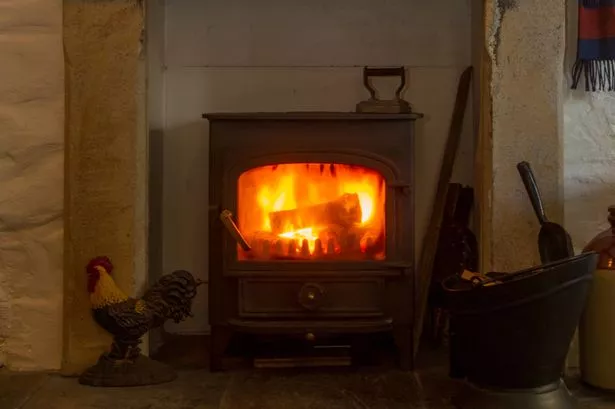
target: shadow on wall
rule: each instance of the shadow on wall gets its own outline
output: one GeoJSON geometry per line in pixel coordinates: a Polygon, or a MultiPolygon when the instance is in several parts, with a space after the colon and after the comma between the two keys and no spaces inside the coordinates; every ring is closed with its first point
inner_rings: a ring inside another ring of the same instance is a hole
{"type": "MultiPolygon", "coordinates": [[[[167,129],[164,133],[162,192],[161,232],[163,232],[161,243],[162,248],[161,265],[163,274],[179,269],[185,269],[193,273],[198,278],[207,282],[208,278],[208,187],[208,172],[209,156],[207,125],[205,119],[181,126],[167,129]]],[[[194,303],[194,317],[180,324],[168,323],[164,328],[172,333],[179,330],[183,333],[202,333],[208,331],[207,284],[200,288],[194,303]]]]}
{"type": "MultiPolygon", "coordinates": [[[[163,130],[159,129],[151,129],[149,132],[148,149],[149,168],[148,183],[148,278],[150,283],[155,282],[162,274],[163,241],[162,218],[163,171],[164,171],[163,163],[164,135],[163,130]]],[[[163,343],[162,331],[159,327],[150,331],[149,336],[149,344],[150,352],[157,350],[163,343]]]]}
{"type": "Polygon", "coordinates": [[[163,160],[164,140],[164,132],[160,129],[156,129],[149,132],[149,168],[148,193],[149,197],[148,206],[149,223],[148,238],[148,255],[149,277],[150,283],[162,275],[163,248],[162,209],[164,164],[163,160]]]}

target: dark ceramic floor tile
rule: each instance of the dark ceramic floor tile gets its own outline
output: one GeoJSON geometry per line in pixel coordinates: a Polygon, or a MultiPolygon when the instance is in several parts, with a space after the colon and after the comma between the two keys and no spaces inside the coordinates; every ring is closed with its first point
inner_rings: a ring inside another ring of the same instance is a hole
{"type": "Polygon", "coordinates": [[[187,371],[181,373],[176,381],[166,384],[145,387],[123,388],[96,388],[79,385],[76,379],[70,378],[52,377],[27,404],[23,409],[111,409],[115,408],[128,409],[218,409],[230,378],[230,375],[213,375],[205,371],[187,371]]]}
{"type": "Polygon", "coordinates": [[[337,409],[407,409],[424,407],[414,374],[409,372],[366,370],[357,370],[282,371],[251,371],[235,376],[225,396],[221,409],[314,409],[318,408],[337,409]]]}
{"type": "Polygon", "coordinates": [[[44,374],[28,374],[12,373],[4,370],[0,370],[0,409],[17,409],[22,407],[45,383],[48,379],[48,376],[44,374]]]}
{"type": "Polygon", "coordinates": [[[433,368],[419,370],[415,374],[417,384],[421,387],[419,389],[421,392],[421,400],[429,402],[447,402],[461,390],[463,384],[459,381],[455,381],[448,377],[448,369],[440,367],[433,368]]]}
{"type": "Polygon", "coordinates": [[[581,409],[615,409],[615,398],[614,398],[608,394],[601,394],[595,391],[591,396],[586,394],[581,394],[575,393],[580,403],[581,409]]]}
{"type": "Polygon", "coordinates": [[[191,370],[196,369],[204,369],[209,367],[209,353],[210,337],[205,335],[186,336],[169,334],[165,342],[156,353],[152,355],[152,358],[170,365],[177,369],[191,370]]]}
{"type": "Polygon", "coordinates": [[[615,409],[615,392],[603,391],[589,386],[581,382],[579,375],[566,378],[566,384],[573,395],[584,405],[583,409],[589,408],[594,409],[592,408],[602,409],[611,408],[615,409]]]}
{"type": "Polygon", "coordinates": [[[615,402],[590,401],[583,401],[585,402],[581,402],[580,409],[615,409],[615,402]]]}

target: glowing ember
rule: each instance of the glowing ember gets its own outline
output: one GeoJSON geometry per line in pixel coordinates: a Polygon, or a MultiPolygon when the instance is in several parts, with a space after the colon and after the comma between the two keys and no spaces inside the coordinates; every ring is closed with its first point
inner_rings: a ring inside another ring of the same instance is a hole
{"type": "MultiPolygon", "coordinates": [[[[385,187],[383,176],[373,170],[361,167],[337,164],[299,164],[285,164],[251,169],[240,176],[238,183],[238,215],[239,227],[247,238],[252,241],[253,250],[250,258],[310,259],[336,255],[337,259],[384,259],[385,187]]],[[[244,260],[244,256],[240,251],[239,258],[244,260]]]]}
{"type": "Polygon", "coordinates": [[[311,254],[313,254],[315,250],[315,245],[318,238],[313,232],[313,228],[303,228],[305,229],[300,229],[296,231],[287,232],[279,234],[278,237],[288,239],[296,240],[303,243],[303,240],[307,240],[309,249],[311,254]]]}

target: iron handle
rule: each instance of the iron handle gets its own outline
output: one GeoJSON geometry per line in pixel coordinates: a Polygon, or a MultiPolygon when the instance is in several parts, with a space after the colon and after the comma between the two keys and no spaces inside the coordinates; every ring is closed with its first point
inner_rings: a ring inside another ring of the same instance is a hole
{"type": "Polygon", "coordinates": [[[233,219],[233,215],[230,211],[225,209],[220,214],[220,219],[227,230],[233,238],[241,247],[245,251],[251,251],[251,247],[245,239],[233,219]]]}
{"type": "Polygon", "coordinates": [[[364,75],[371,77],[375,77],[398,76],[405,76],[405,71],[404,67],[384,67],[376,68],[364,67],[364,75]]]}
{"type": "Polygon", "coordinates": [[[405,195],[409,195],[411,186],[409,183],[401,181],[397,181],[395,182],[391,182],[387,184],[387,187],[392,188],[398,191],[405,195]]]}
{"type": "Polygon", "coordinates": [[[299,290],[298,297],[299,304],[303,307],[308,310],[314,311],[318,310],[321,306],[323,299],[325,295],[325,289],[317,283],[307,283],[299,290]]]}
{"type": "Polygon", "coordinates": [[[397,100],[402,100],[401,94],[406,84],[406,76],[405,67],[401,66],[402,67],[382,68],[374,68],[364,67],[363,74],[364,81],[364,85],[371,95],[371,99],[376,100],[378,99],[376,93],[376,91],[372,84],[370,80],[371,77],[387,77],[396,76],[400,77],[400,84],[395,92],[395,96],[397,100]]]}

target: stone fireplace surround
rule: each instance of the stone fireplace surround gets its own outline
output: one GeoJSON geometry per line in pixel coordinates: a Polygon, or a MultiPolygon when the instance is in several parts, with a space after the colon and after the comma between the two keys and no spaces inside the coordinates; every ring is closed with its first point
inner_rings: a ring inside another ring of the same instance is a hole
{"type": "MultiPolygon", "coordinates": [[[[107,253],[115,262],[119,285],[130,293],[138,293],[147,281],[147,167],[145,2],[134,0],[11,0],[0,4],[0,122],[0,178],[3,187],[0,196],[0,361],[14,370],[61,370],[68,375],[80,372],[108,345],[107,335],[90,320],[83,267],[91,256],[107,253]]],[[[513,270],[538,261],[534,242],[526,237],[536,234],[535,218],[523,194],[514,165],[522,159],[532,163],[541,179],[542,189],[553,221],[563,217],[561,117],[566,6],[564,0],[538,0],[518,1],[486,0],[485,22],[475,48],[479,65],[475,100],[480,102],[479,135],[477,140],[476,187],[479,200],[479,225],[483,268],[513,270]]]]}

